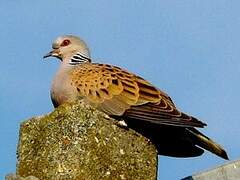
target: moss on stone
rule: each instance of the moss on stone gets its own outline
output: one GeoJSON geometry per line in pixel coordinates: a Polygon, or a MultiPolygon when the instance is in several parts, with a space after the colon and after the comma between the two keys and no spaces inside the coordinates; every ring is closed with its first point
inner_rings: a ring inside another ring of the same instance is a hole
{"type": "Polygon", "coordinates": [[[34,176],[40,179],[86,179],[90,180],[103,179],[142,179],[156,179],[157,165],[157,154],[154,145],[144,137],[132,130],[127,130],[116,125],[116,120],[106,118],[106,115],[98,111],[91,107],[80,102],[68,104],[62,105],[46,116],[33,118],[24,122],[21,124],[18,151],[17,175],[23,177],[34,176]]]}

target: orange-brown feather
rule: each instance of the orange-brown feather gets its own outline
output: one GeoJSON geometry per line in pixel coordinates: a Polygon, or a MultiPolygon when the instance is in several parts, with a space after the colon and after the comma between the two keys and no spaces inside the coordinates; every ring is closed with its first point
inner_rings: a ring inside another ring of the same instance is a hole
{"type": "Polygon", "coordinates": [[[72,82],[78,90],[80,96],[85,98],[89,102],[101,110],[110,115],[120,116],[124,115],[125,118],[131,118],[145,121],[149,121],[153,123],[179,126],[194,127],[203,127],[205,124],[196,119],[177,110],[174,104],[168,95],[156,88],[147,81],[140,77],[114,66],[101,64],[94,64],[86,63],[73,70],[72,75],[72,82]]]}

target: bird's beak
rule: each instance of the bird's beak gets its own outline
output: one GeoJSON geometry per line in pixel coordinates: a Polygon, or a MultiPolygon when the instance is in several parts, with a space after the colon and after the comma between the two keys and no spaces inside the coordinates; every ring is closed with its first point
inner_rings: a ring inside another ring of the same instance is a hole
{"type": "Polygon", "coordinates": [[[51,51],[50,52],[43,56],[43,58],[54,57],[59,57],[59,50],[57,49],[55,49],[51,51]]]}

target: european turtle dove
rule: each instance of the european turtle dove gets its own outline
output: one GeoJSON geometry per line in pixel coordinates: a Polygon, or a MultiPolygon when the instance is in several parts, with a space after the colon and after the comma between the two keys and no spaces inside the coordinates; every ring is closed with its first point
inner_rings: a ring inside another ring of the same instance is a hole
{"type": "Polygon", "coordinates": [[[192,157],[201,155],[205,149],[225,159],[229,158],[221,146],[214,142],[209,138],[198,131],[195,127],[203,128],[206,124],[193,117],[186,114],[178,110],[169,96],[165,93],[142,78],[134,74],[113,65],[93,63],[91,61],[89,49],[84,41],[77,37],[72,35],[66,35],[57,38],[52,45],[53,50],[44,56],[44,58],[52,56],[60,59],[61,63],[60,67],[53,81],[51,92],[51,97],[54,107],[56,107],[66,102],[74,101],[80,99],[102,111],[112,117],[119,120],[124,120],[127,126],[135,130],[150,139],[156,145],[159,154],[164,155],[178,157],[192,157]]]}

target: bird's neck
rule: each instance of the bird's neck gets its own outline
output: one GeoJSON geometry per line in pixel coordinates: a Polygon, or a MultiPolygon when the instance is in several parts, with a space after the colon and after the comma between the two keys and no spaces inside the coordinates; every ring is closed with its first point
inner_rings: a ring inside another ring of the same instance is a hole
{"type": "Polygon", "coordinates": [[[57,73],[66,73],[76,68],[77,66],[78,68],[81,64],[90,63],[91,61],[90,56],[91,55],[80,52],[75,52],[74,54],[64,57],[61,63],[57,73]]]}
{"type": "Polygon", "coordinates": [[[72,66],[76,66],[83,63],[90,63],[91,61],[91,60],[88,54],[86,54],[79,52],[74,53],[71,57],[70,55],[70,59],[69,57],[67,62],[68,64],[68,65],[72,66]]]}

